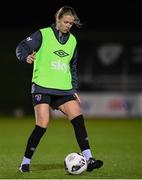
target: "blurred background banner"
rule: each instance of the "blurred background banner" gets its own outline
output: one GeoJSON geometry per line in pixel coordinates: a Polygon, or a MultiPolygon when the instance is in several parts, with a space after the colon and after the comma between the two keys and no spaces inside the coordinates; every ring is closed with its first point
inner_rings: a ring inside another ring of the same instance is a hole
{"type": "Polygon", "coordinates": [[[80,53],[80,64],[81,64],[79,77],[80,77],[81,84],[80,85],[82,89],[86,90],[111,92],[115,91],[123,93],[126,92],[140,92],[142,89],[142,84],[141,80],[142,76],[142,34],[132,33],[129,34],[125,33],[114,32],[108,33],[102,33],[88,32],[90,40],[88,36],[87,40],[81,41],[81,49],[84,49],[80,53]]]}
{"type": "MultiPolygon", "coordinates": [[[[115,118],[113,117],[120,118],[131,118],[138,117],[136,118],[142,117],[142,94],[128,94],[124,95],[120,93],[114,93],[110,92],[112,93],[100,93],[102,94],[96,93],[81,93],[80,96],[82,100],[82,104],[81,104],[83,112],[86,117],[107,118],[115,118]]],[[[64,116],[63,115],[63,114],[57,111],[52,111],[53,116],[60,117],[64,116]]]]}

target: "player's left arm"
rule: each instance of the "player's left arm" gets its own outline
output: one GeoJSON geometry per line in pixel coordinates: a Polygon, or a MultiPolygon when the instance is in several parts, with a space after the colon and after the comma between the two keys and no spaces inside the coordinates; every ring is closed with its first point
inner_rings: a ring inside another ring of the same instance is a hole
{"type": "Polygon", "coordinates": [[[72,79],[72,84],[74,92],[76,93],[78,88],[78,84],[77,71],[77,61],[78,57],[77,46],[74,51],[73,57],[72,58],[70,62],[70,67],[72,79]]]}
{"type": "Polygon", "coordinates": [[[74,54],[70,63],[70,66],[72,78],[72,84],[74,92],[74,95],[76,99],[80,104],[81,102],[79,95],[77,94],[78,84],[77,70],[77,66],[78,52],[77,47],[76,46],[74,53],[74,54]]]}

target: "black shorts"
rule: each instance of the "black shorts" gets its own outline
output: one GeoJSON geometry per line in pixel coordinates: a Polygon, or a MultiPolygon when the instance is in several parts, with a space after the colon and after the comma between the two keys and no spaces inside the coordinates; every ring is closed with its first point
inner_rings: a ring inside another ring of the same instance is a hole
{"type": "Polygon", "coordinates": [[[43,94],[39,93],[41,94],[32,94],[32,98],[33,106],[37,105],[38,104],[43,104],[41,103],[49,104],[52,108],[53,109],[58,109],[58,107],[66,102],[73,100],[77,100],[76,99],[74,95],[63,95],[65,96],[57,95],[43,94]]]}

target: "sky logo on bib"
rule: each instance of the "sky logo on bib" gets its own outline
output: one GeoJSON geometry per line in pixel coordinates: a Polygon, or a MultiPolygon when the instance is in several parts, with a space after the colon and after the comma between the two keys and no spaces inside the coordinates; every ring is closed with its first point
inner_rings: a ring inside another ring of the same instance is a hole
{"type": "Polygon", "coordinates": [[[68,67],[67,69],[67,64],[64,62],[60,60],[55,60],[53,61],[52,61],[51,65],[51,69],[59,71],[62,71],[63,73],[67,73],[68,67]]]}
{"type": "Polygon", "coordinates": [[[69,54],[62,50],[58,50],[53,52],[60,57],[64,57],[69,55],[69,54]]]}

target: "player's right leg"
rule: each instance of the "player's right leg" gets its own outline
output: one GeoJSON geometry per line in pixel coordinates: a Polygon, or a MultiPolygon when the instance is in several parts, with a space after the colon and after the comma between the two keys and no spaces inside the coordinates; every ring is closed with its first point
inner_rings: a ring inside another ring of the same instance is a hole
{"type": "Polygon", "coordinates": [[[38,103],[34,105],[35,114],[36,122],[35,128],[33,130],[28,140],[26,148],[23,159],[20,166],[19,170],[22,172],[30,172],[30,163],[33,155],[42,137],[46,131],[47,125],[48,127],[49,119],[49,104],[45,103],[46,102],[42,103],[43,102],[39,103],[38,105],[38,103]]]}

